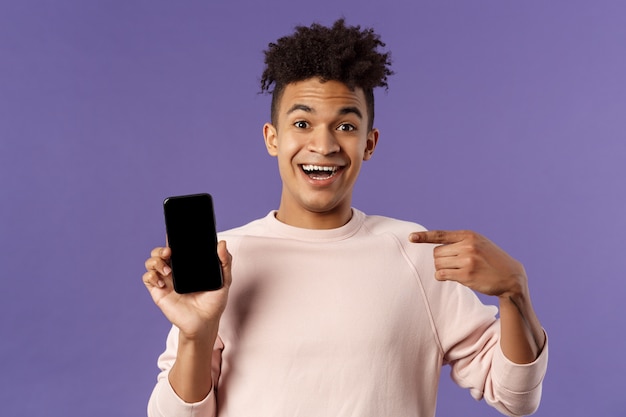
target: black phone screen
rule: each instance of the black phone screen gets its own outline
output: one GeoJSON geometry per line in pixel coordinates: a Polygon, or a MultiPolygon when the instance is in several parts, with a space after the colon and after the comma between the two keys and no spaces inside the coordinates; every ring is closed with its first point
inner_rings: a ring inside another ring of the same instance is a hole
{"type": "Polygon", "coordinates": [[[188,195],[169,197],[163,202],[168,245],[171,249],[171,266],[175,291],[182,294],[200,291],[216,290],[223,286],[221,264],[217,255],[217,239],[212,198],[209,194],[188,195]]]}

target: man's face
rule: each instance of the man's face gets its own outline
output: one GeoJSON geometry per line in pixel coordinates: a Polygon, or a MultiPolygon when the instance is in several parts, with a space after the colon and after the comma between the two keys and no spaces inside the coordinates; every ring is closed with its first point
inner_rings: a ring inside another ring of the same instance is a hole
{"type": "Polygon", "coordinates": [[[313,228],[325,228],[338,227],[346,223],[351,215],[351,202],[352,192],[363,161],[371,157],[378,139],[378,130],[368,131],[367,109],[364,92],[358,88],[353,91],[341,82],[333,81],[320,82],[316,77],[303,81],[286,85],[279,103],[276,125],[268,124],[264,126],[265,141],[269,154],[277,157],[283,187],[280,205],[277,216],[281,221],[295,226],[313,228]]]}

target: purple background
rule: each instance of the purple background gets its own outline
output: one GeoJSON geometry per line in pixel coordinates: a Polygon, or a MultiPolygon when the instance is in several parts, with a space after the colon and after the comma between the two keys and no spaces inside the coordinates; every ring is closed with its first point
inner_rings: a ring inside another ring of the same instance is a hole
{"type": "MultiPolygon", "coordinates": [[[[141,277],[149,250],[164,241],[161,200],[168,195],[207,191],[214,194],[220,230],[258,218],[277,206],[280,187],[275,161],[265,153],[260,129],[269,112],[269,97],[258,94],[263,48],[297,24],[330,23],[343,14],[349,23],[375,27],[392,52],[395,72],[388,92],[378,91],[376,124],[382,136],[373,160],[365,164],[353,204],[371,214],[382,214],[419,222],[430,228],[472,228],[487,235],[527,265],[536,309],[551,338],[551,361],[538,416],[625,416],[626,412],[624,296],[626,290],[624,261],[626,146],[626,3],[619,1],[355,1],[326,0],[299,4],[293,1],[38,1],[0,2],[0,172],[2,200],[0,207],[0,330],[0,401],[3,415],[90,416],[142,416],[157,373],[156,362],[169,327],[143,287],[141,277]]],[[[498,414],[450,383],[444,368],[438,416],[493,416],[498,414]]]]}

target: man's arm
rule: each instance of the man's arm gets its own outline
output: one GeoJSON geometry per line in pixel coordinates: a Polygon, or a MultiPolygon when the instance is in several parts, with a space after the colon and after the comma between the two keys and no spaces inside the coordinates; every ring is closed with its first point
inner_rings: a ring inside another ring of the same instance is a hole
{"type": "MultiPolygon", "coordinates": [[[[148,417],[163,417],[183,415],[190,415],[208,417],[212,417],[216,416],[216,391],[211,389],[204,399],[198,402],[186,402],[177,394],[169,380],[169,375],[179,356],[179,341],[180,337],[178,328],[172,326],[166,340],[166,350],[158,357],[158,366],[161,371],[157,378],[157,382],[150,397],[148,404],[148,417]]],[[[214,385],[219,377],[221,365],[221,353],[224,347],[218,335],[217,344],[213,347],[212,374],[212,378],[214,385]]]]}
{"type": "Polygon", "coordinates": [[[511,293],[499,296],[501,328],[501,337],[500,342],[503,352],[507,358],[513,362],[521,364],[533,362],[539,355],[545,346],[546,340],[545,334],[531,304],[530,298],[527,287],[525,291],[511,293]]]}

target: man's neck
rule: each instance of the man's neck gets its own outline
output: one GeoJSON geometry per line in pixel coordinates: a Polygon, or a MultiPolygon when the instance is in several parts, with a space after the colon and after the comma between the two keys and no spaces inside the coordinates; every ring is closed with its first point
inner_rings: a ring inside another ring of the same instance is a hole
{"type": "Polygon", "coordinates": [[[296,227],[308,229],[334,229],[343,226],[349,222],[352,217],[352,210],[349,206],[347,209],[339,209],[335,211],[320,213],[306,211],[294,212],[286,209],[281,205],[276,213],[276,218],[283,223],[296,227]]]}

